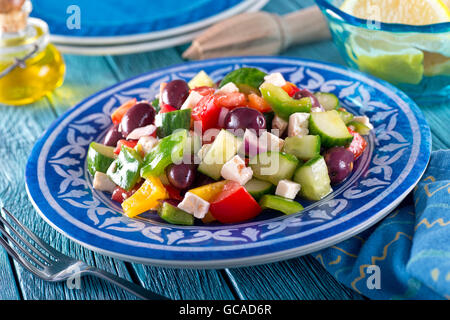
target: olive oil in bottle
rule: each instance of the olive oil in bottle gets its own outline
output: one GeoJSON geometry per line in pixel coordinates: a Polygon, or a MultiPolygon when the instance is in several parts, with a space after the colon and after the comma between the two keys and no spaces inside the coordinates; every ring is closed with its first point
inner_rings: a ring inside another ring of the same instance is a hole
{"type": "Polygon", "coordinates": [[[65,65],[62,57],[58,50],[49,42],[49,32],[47,24],[42,20],[28,17],[32,4],[28,1],[19,1],[15,0],[10,3],[21,2],[20,7],[8,6],[0,7],[0,104],[19,105],[33,103],[62,84],[64,79],[65,65]]]}

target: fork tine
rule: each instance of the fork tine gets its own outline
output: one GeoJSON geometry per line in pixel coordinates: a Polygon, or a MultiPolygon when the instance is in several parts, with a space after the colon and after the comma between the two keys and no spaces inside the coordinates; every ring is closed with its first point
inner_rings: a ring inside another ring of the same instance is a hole
{"type": "MultiPolygon", "coordinates": [[[[34,256],[17,241],[5,230],[3,226],[0,226],[0,232],[11,242],[20,250],[21,250],[26,257],[38,265],[42,268],[45,268],[45,265],[39,260],[34,256]]],[[[18,251],[15,252],[18,254],[20,254],[16,252],[18,251]]]]}
{"type": "Polygon", "coordinates": [[[39,277],[43,278],[42,272],[25,259],[20,255],[10,246],[6,240],[1,237],[0,238],[0,244],[8,253],[11,256],[18,262],[26,269],[35,275],[39,277]]]}
{"type": "MultiPolygon", "coordinates": [[[[18,232],[9,222],[0,215],[0,222],[2,222],[5,227],[6,227],[3,233],[10,233],[6,229],[7,228],[13,232],[23,243],[26,247],[32,251],[37,255],[45,262],[49,264],[51,263],[50,258],[46,256],[41,252],[33,245],[18,232]]],[[[0,231],[3,231],[3,230],[0,226],[0,231]]],[[[4,235],[9,238],[10,240],[9,235],[4,235]]]]}
{"type": "Polygon", "coordinates": [[[24,225],[15,218],[8,210],[3,207],[2,206],[1,210],[4,214],[10,218],[16,225],[36,243],[43,249],[45,250],[54,257],[58,260],[58,257],[66,256],[64,254],[58,251],[49,245],[36,235],[24,225]]]}

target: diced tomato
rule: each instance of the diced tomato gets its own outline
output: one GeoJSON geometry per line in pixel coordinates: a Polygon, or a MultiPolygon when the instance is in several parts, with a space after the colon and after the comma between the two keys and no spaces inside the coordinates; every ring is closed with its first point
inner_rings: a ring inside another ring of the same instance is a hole
{"type": "Polygon", "coordinates": [[[173,199],[182,201],[183,200],[183,196],[180,195],[181,191],[178,189],[177,189],[170,185],[164,185],[165,188],[168,193],[169,197],[169,199],[173,199]]]}
{"type": "Polygon", "coordinates": [[[113,123],[116,124],[120,123],[123,117],[128,110],[135,105],[137,101],[136,98],[134,98],[130,100],[121,105],[121,106],[112,113],[111,118],[113,123]]]}
{"type": "Polygon", "coordinates": [[[248,95],[248,107],[255,109],[263,113],[272,111],[270,104],[269,104],[261,97],[253,93],[252,93],[248,95]]]}
{"type": "Polygon", "coordinates": [[[166,104],[162,104],[160,108],[160,109],[159,113],[165,113],[174,111],[178,110],[176,108],[171,106],[171,105],[166,104]]]}
{"type": "Polygon", "coordinates": [[[365,139],[358,133],[349,128],[348,127],[349,132],[353,135],[353,139],[348,148],[347,149],[351,151],[354,155],[355,160],[360,157],[362,153],[363,153],[367,146],[367,143],[365,139]]]}
{"type": "Polygon", "coordinates": [[[128,147],[133,148],[135,147],[138,141],[136,140],[128,140],[122,139],[120,140],[119,140],[116,147],[114,151],[115,154],[119,154],[121,150],[121,146],[124,145],[128,147]]]}
{"type": "Polygon", "coordinates": [[[200,95],[204,96],[214,94],[215,90],[214,88],[206,86],[200,86],[202,87],[197,87],[191,90],[191,91],[195,91],[199,93],[200,95]]]}
{"type": "Polygon", "coordinates": [[[216,94],[217,100],[217,102],[219,106],[224,107],[228,109],[232,109],[238,107],[243,107],[248,105],[247,99],[245,95],[245,94],[238,92],[235,92],[231,93],[218,93],[216,94]]]}
{"type": "Polygon", "coordinates": [[[210,209],[211,213],[215,219],[222,223],[235,223],[251,219],[255,217],[260,213],[262,209],[252,196],[247,192],[245,188],[238,183],[233,181],[228,181],[223,188],[222,192],[217,195],[211,202],[210,209]]]}
{"type": "Polygon", "coordinates": [[[209,95],[203,97],[192,110],[191,116],[194,122],[199,121],[202,126],[202,133],[211,128],[214,128],[218,126],[218,118],[220,113],[221,107],[217,102],[217,95],[209,95]]]}
{"type": "Polygon", "coordinates": [[[111,199],[120,203],[121,203],[135,193],[141,186],[143,182],[142,181],[138,183],[129,191],[126,191],[126,190],[118,186],[116,186],[112,194],[111,199]]]}
{"type": "Polygon", "coordinates": [[[297,92],[301,90],[294,84],[290,82],[286,82],[286,84],[282,87],[284,91],[286,91],[289,95],[291,97],[297,92]]]}

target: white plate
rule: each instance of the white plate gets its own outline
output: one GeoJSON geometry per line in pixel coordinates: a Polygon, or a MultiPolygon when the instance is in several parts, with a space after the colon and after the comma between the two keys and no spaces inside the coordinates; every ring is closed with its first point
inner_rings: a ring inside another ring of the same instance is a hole
{"type": "MultiPolygon", "coordinates": [[[[237,5],[215,15],[202,20],[177,27],[169,29],[141,34],[110,37],[74,37],[58,35],[50,35],[50,41],[55,44],[69,50],[69,47],[74,46],[98,46],[115,45],[131,43],[135,43],[161,40],[177,36],[179,37],[186,34],[193,34],[194,31],[198,31],[210,26],[213,24],[240,13],[245,12],[253,12],[262,8],[269,0],[245,0],[237,5]]],[[[81,52],[80,50],[74,49],[76,51],[81,52]]]]}

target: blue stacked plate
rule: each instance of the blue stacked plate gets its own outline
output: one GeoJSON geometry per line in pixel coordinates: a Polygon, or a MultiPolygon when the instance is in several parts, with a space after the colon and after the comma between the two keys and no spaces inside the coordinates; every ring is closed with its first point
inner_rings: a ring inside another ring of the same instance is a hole
{"type": "Polygon", "coordinates": [[[153,50],[174,46],[189,42],[203,30],[215,23],[239,13],[256,11],[262,8],[269,0],[175,0],[155,1],[137,0],[132,2],[116,0],[99,0],[95,1],[81,0],[76,2],[65,0],[56,1],[48,0],[33,1],[34,6],[31,16],[42,19],[48,23],[51,35],[51,40],[64,52],[83,54],[122,54],[153,50]]]}

